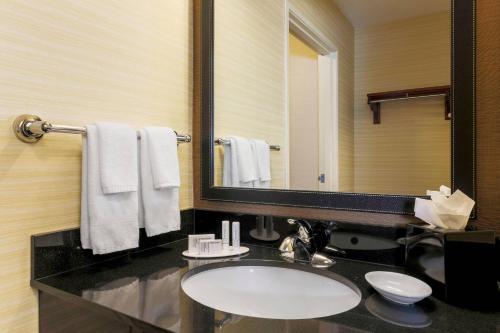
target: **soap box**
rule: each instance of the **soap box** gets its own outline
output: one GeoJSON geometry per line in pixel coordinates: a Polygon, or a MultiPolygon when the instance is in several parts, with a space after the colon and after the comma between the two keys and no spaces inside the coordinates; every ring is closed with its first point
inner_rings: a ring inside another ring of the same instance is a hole
{"type": "Polygon", "coordinates": [[[409,224],[407,228],[407,236],[405,240],[405,258],[407,271],[425,281],[432,287],[434,296],[452,304],[473,307],[487,307],[495,304],[498,290],[496,274],[495,231],[461,230],[447,230],[436,228],[431,228],[427,225],[409,224]]]}
{"type": "Polygon", "coordinates": [[[199,241],[199,253],[202,254],[210,254],[221,253],[222,251],[222,240],[220,239],[215,239],[217,240],[211,239],[204,239],[199,241]]]}
{"type": "Polygon", "coordinates": [[[211,240],[215,239],[215,234],[198,234],[196,235],[188,235],[188,251],[191,253],[195,254],[199,254],[200,252],[199,245],[200,241],[205,240],[211,240]]]}

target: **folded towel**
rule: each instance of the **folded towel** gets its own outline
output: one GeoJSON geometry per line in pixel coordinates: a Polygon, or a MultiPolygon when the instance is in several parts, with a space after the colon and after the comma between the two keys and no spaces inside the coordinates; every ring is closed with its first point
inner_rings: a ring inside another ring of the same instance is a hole
{"type": "Polygon", "coordinates": [[[228,138],[229,144],[224,145],[223,177],[223,187],[239,187],[239,180],[238,169],[237,156],[234,152],[236,145],[234,138],[228,138]]]}
{"type": "MultiPolygon", "coordinates": [[[[103,254],[138,247],[139,234],[138,225],[138,193],[133,191],[108,194],[104,193],[101,174],[100,151],[103,145],[100,141],[96,125],[88,125],[87,134],[83,139],[82,160],[82,184],[81,207],[81,226],[80,230],[82,246],[86,249],[92,249],[94,254],[103,254]]],[[[124,156],[130,156],[129,164],[134,162],[134,153],[137,161],[137,141],[136,134],[134,134],[135,140],[129,147],[122,147],[124,156]]]]}
{"type": "Polygon", "coordinates": [[[234,187],[254,187],[254,183],[257,179],[256,164],[250,141],[247,139],[235,136],[229,136],[228,138],[229,144],[224,145],[223,183],[223,186],[234,187]]]}
{"type": "Polygon", "coordinates": [[[149,149],[154,186],[155,189],[158,189],[168,187],[180,187],[180,176],[177,149],[177,135],[172,129],[163,127],[146,127],[145,132],[148,137],[149,149]]]}
{"type": "Polygon", "coordinates": [[[270,188],[271,182],[271,172],[270,155],[270,151],[269,144],[262,140],[252,139],[250,141],[254,158],[256,164],[257,180],[253,182],[255,188],[270,188]]]}
{"type": "Polygon", "coordinates": [[[98,134],[99,146],[99,160],[101,183],[104,194],[137,191],[138,187],[137,150],[132,148],[137,146],[137,135],[134,129],[128,125],[124,124],[100,122],[96,124],[98,134]]]}
{"type": "MultiPolygon", "coordinates": [[[[240,186],[245,186],[245,183],[249,183],[257,180],[257,176],[256,167],[255,157],[253,153],[251,144],[249,140],[241,137],[233,136],[232,139],[234,139],[235,144],[234,151],[236,155],[238,166],[238,175],[240,183],[240,186]]],[[[251,183],[249,187],[253,186],[251,183]]]]}
{"type": "Polygon", "coordinates": [[[146,128],[140,131],[141,138],[140,147],[140,161],[141,213],[144,227],[148,236],[152,236],[180,229],[179,188],[179,170],[177,152],[177,136],[171,129],[165,128],[146,128]],[[155,185],[155,178],[158,182],[155,185]]]}

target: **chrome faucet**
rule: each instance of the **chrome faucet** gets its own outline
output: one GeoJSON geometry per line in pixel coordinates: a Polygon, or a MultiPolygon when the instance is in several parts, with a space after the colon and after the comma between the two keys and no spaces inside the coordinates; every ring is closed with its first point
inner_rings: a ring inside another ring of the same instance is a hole
{"type": "Polygon", "coordinates": [[[345,251],[335,246],[329,245],[331,233],[336,229],[336,224],[332,222],[325,226],[323,223],[317,223],[313,228],[309,222],[305,220],[288,219],[287,221],[289,224],[298,226],[298,231],[296,235],[286,237],[282,242],[279,248],[282,257],[288,260],[301,261],[310,262],[314,267],[325,268],[332,266],[336,261],[323,252],[346,254],[345,251]]]}

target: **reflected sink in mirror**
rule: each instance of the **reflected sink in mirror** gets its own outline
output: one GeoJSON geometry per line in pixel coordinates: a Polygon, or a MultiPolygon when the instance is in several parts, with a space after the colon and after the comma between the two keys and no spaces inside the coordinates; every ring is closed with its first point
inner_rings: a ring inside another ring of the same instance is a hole
{"type": "Polygon", "coordinates": [[[332,234],[330,243],[341,248],[348,250],[363,250],[361,251],[386,250],[395,249],[401,246],[396,241],[389,239],[360,233],[348,232],[336,232],[332,234]]]}
{"type": "Polygon", "coordinates": [[[328,271],[314,269],[308,266],[270,261],[247,260],[243,262],[228,262],[205,265],[190,271],[183,277],[181,284],[183,291],[194,300],[204,305],[224,312],[253,317],[273,319],[305,319],[325,317],[345,312],[357,306],[361,300],[361,293],[355,285],[344,277],[328,271]]]}

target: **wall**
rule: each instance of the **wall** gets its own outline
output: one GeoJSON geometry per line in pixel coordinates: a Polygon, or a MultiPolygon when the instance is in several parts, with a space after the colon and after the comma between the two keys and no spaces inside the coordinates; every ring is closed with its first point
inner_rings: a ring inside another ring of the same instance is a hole
{"type": "Polygon", "coordinates": [[[500,18],[500,2],[496,0],[482,0],[477,2],[477,36],[476,81],[477,85],[476,92],[476,176],[477,184],[476,199],[478,220],[476,224],[485,229],[493,229],[500,233],[500,206],[499,202],[500,194],[500,124],[498,120],[500,116],[500,18]]]}
{"type": "Polygon", "coordinates": [[[450,12],[444,12],[355,30],[355,192],[425,195],[426,189],[436,189],[442,184],[451,185],[451,122],[444,119],[444,97],[439,97],[381,103],[381,124],[373,125],[373,114],[366,102],[367,93],[446,85],[450,85],[450,19],[450,12]]]}
{"type": "MultiPolygon", "coordinates": [[[[286,71],[286,56],[285,49],[288,33],[284,27],[285,1],[275,0],[266,2],[242,0],[215,0],[214,45],[214,81],[215,136],[224,138],[230,135],[262,139],[270,143],[285,147],[286,103],[285,89],[286,71]]],[[[285,184],[285,150],[271,152],[271,167],[272,187],[283,188],[285,184]]],[[[222,173],[223,147],[218,145],[215,150],[215,185],[222,185],[221,177],[222,173]]]]}
{"type": "MultiPolygon", "coordinates": [[[[36,1],[0,1],[0,176],[0,332],[37,332],[37,293],[29,287],[30,261],[30,235],[79,226],[81,139],[78,135],[50,134],[37,144],[31,145],[18,141],[11,132],[11,122],[18,114],[33,113],[55,123],[74,125],[82,125],[98,121],[115,121],[126,122],[138,128],[147,125],[168,125],[182,133],[192,133],[192,49],[191,2],[186,0],[154,1],[104,1],[92,0],[76,2],[61,0],[40,0],[36,1]]],[[[181,197],[181,208],[192,208],[192,165],[191,144],[179,146],[182,178],[181,197]]]]}

